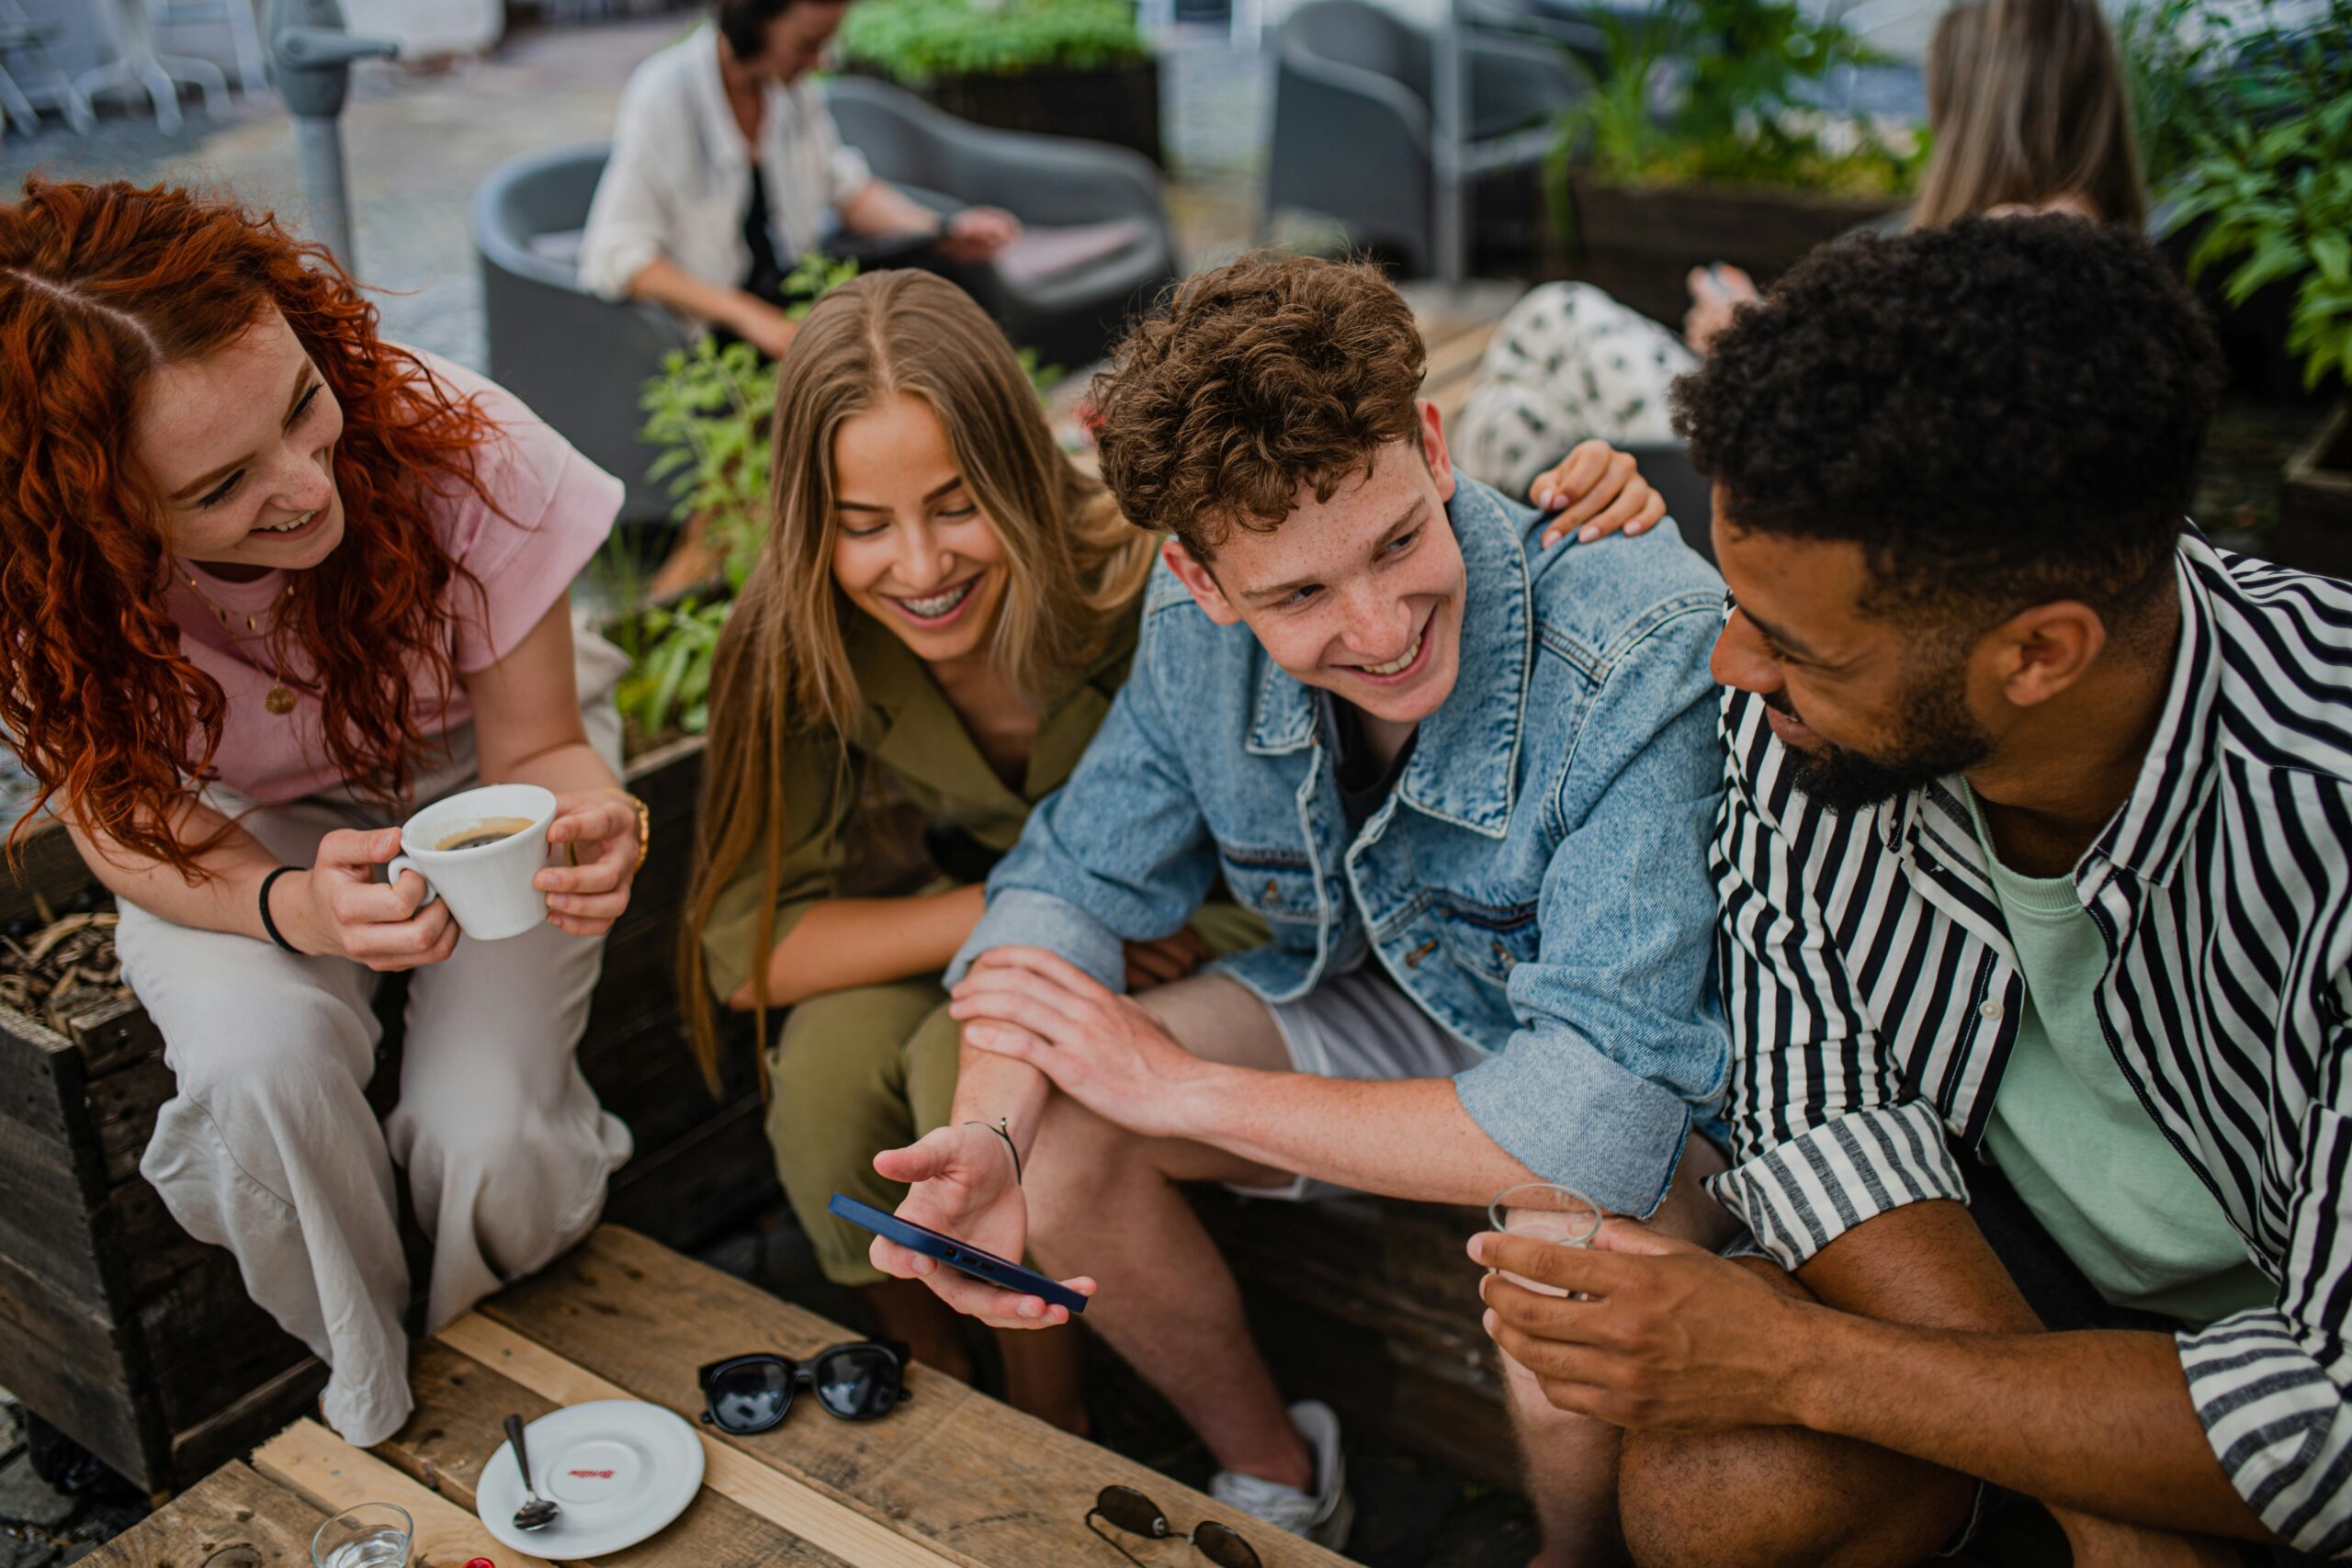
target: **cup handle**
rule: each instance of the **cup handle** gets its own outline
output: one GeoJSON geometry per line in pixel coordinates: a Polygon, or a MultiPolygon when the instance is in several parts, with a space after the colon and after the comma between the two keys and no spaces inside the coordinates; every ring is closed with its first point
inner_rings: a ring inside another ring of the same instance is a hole
{"type": "Polygon", "coordinates": [[[421,867],[409,856],[403,853],[395,857],[387,867],[387,882],[396,884],[402,871],[415,871],[426,883],[426,894],[417,908],[420,912],[436,900],[438,895],[421,867]]]}

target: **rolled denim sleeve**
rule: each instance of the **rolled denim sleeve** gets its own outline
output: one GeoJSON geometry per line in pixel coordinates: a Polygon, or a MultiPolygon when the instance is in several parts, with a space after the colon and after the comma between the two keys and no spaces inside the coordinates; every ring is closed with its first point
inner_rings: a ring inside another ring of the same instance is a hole
{"type": "Polygon", "coordinates": [[[1498,1054],[1456,1077],[1462,1106],[1495,1141],[1539,1176],[1572,1186],[1612,1212],[1647,1217],[1668,1189],[1696,1110],[1711,1110],[1725,1077],[1725,1032],[1708,987],[1714,910],[1706,854],[1723,778],[1714,719],[1716,689],[1706,666],[1716,621],[1712,605],[1673,612],[1615,654],[1582,721],[1554,805],[1567,828],[1548,866],[1538,901],[1542,934],[1537,958],[1511,970],[1508,992],[1521,1025],[1498,1054]]]}
{"type": "Polygon", "coordinates": [[[1132,674],[1067,784],[1035,808],[1019,841],[989,878],[987,912],[949,965],[945,984],[955,985],[980,953],[1003,945],[1033,945],[1054,951],[1115,991],[1125,989],[1124,942],[1162,937],[1181,928],[1198,908],[1215,878],[1216,856],[1192,780],[1174,744],[1150,616],[1147,617],[1132,674]]]}

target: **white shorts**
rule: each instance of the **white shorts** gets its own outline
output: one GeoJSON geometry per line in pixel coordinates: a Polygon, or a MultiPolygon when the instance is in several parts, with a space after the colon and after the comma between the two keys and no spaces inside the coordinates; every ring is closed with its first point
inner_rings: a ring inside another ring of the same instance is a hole
{"type": "MultiPolygon", "coordinates": [[[[1362,1080],[1451,1077],[1485,1058],[1487,1053],[1455,1037],[1421,1009],[1371,960],[1331,979],[1295,1001],[1267,1004],[1287,1049],[1293,1070],[1319,1077],[1362,1080]]],[[[1302,1176],[1273,1187],[1232,1186],[1229,1190],[1245,1196],[1297,1201],[1342,1195],[1354,1190],[1302,1176]]]]}

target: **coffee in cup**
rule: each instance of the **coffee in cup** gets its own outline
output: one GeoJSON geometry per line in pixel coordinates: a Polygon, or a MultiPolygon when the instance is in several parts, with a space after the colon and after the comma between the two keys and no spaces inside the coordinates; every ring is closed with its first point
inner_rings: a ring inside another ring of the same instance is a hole
{"type": "Polygon", "coordinates": [[[557,811],[554,794],[537,785],[512,784],[478,787],[441,800],[413,816],[401,829],[401,852],[388,867],[389,879],[397,882],[404,872],[413,871],[428,884],[425,903],[445,898],[464,936],[474,941],[495,941],[520,935],[547,923],[547,897],[534,884],[548,862],[548,828],[557,811]]]}
{"type": "Polygon", "coordinates": [[[458,829],[432,846],[437,852],[451,852],[477,848],[494,843],[531,829],[535,825],[531,818],[515,817],[494,817],[458,829]]]}

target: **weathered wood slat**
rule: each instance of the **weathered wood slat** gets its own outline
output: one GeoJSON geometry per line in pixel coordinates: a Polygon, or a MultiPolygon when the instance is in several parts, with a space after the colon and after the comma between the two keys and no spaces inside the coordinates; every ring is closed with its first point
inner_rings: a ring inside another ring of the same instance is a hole
{"type": "MultiPolygon", "coordinates": [[[[556,1407],[550,1400],[435,1339],[419,1345],[411,1379],[417,1410],[403,1430],[374,1451],[379,1458],[463,1509],[473,1510],[481,1472],[505,1442],[500,1423],[509,1412],[532,1420],[556,1407]]],[[[757,1515],[706,1487],[677,1521],[639,1547],[595,1560],[625,1568],[668,1568],[689,1563],[700,1568],[845,1568],[842,1560],[808,1542],[783,1539],[757,1515]]],[[[490,1553],[504,1568],[507,1552],[490,1553]]]]}
{"type": "Polygon", "coordinates": [[[459,1506],[368,1452],[354,1447],[317,1422],[302,1419],[272,1438],[254,1453],[252,1465],[257,1472],[329,1517],[364,1503],[391,1503],[406,1510],[413,1519],[412,1555],[420,1563],[453,1565],[492,1553],[505,1568],[549,1568],[544,1559],[518,1552],[496,1540],[468,1506],[459,1506]]]}
{"type": "Polygon", "coordinates": [[[302,1359],[200,1422],[172,1436],[169,1473],[177,1477],[200,1476],[252,1449],[255,1434],[275,1431],[313,1409],[330,1374],[323,1363],[306,1354],[302,1359]]]}
{"type": "Polygon", "coordinates": [[[120,1328],[107,1318],[101,1301],[33,1276],[0,1240],[0,1367],[6,1368],[9,1391],[125,1475],[145,1475],[150,1465],[149,1438],[120,1392],[131,1380],[130,1357],[120,1328]]]}
{"type": "Polygon", "coordinates": [[[87,1568],[199,1568],[233,1547],[248,1547],[251,1556],[241,1555],[240,1568],[311,1568],[309,1543],[326,1516],[310,1503],[262,1477],[242,1463],[232,1462],[175,1496],[168,1510],[156,1513],[80,1562],[87,1568]]]}
{"type": "MultiPolygon", "coordinates": [[[[944,1554],[982,1564],[1098,1562],[1104,1550],[1082,1521],[1097,1490],[1113,1482],[1138,1487],[1190,1518],[1216,1517],[1243,1533],[1270,1568],[1338,1564],[1342,1559],[1182,1488],[1166,1477],[972,1393],[959,1383],[920,1365],[912,1371],[913,1401],[883,1421],[853,1424],[797,1408],[781,1428],[754,1438],[715,1437],[804,1483],[917,1535],[944,1554]]],[[[835,1325],[609,1225],[541,1275],[483,1304],[482,1315],[648,1400],[694,1416],[702,1406],[693,1371],[703,1362],[761,1348],[801,1356],[852,1337],[835,1325]]]]}
{"type": "MultiPolygon", "coordinates": [[[[698,1434],[705,1449],[705,1486],[811,1543],[866,1568],[951,1568],[950,1562],[925,1545],[735,1449],[718,1442],[706,1427],[698,1434]]],[[[468,1314],[444,1328],[438,1337],[444,1343],[560,1405],[632,1397],[628,1391],[479,1314],[468,1314]]]]}
{"type": "Polygon", "coordinates": [[[640,1155],[616,1175],[605,1215],[606,1222],[634,1229],[680,1249],[695,1248],[775,1195],[777,1189],[773,1155],[763,1131],[763,1108],[756,1095],[747,1091],[695,1130],[650,1156],[640,1155]]]}

